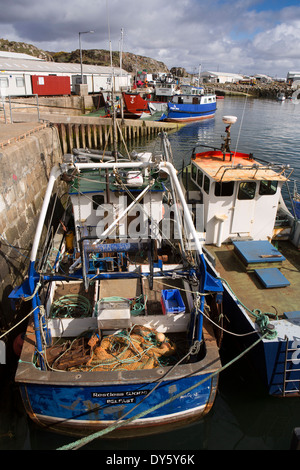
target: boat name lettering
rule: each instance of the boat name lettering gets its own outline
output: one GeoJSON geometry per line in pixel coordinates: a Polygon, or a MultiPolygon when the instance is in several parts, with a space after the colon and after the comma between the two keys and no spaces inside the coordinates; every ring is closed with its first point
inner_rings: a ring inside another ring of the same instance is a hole
{"type": "Polygon", "coordinates": [[[142,396],[149,394],[149,390],[138,390],[136,391],[114,392],[92,392],[92,398],[124,398],[142,396]]]}

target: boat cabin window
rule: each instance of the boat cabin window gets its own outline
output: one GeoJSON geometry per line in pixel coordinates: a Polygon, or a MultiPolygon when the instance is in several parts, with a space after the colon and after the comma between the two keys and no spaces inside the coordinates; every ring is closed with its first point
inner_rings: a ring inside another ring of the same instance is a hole
{"type": "Polygon", "coordinates": [[[204,179],[204,183],[203,188],[206,193],[209,194],[210,184],[210,182],[209,178],[205,175],[204,179]]]}
{"type": "Polygon", "coordinates": [[[197,181],[198,186],[202,187],[203,179],[203,174],[201,170],[198,170],[197,181]]]}
{"type": "Polygon", "coordinates": [[[233,195],[234,187],[234,182],[216,182],[215,187],[215,196],[231,196],[233,195]]]}
{"type": "Polygon", "coordinates": [[[98,195],[93,195],[92,199],[93,201],[93,209],[96,210],[98,209],[98,206],[104,204],[104,195],[100,194],[96,194],[98,195]]]}
{"type": "Polygon", "coordinates": [[[199,104],[199,98],[195,97],[193,97],[192,104],[199,104]]]}
{"type": "Polygon", "coordinates": [[[254,182],[242,182],[241,184],[240,182],[238,193],[238,199],[240,200],[244,200],[248,199],[249,200],[254,198],[256,189],[256,183],[254,182]]]}
{"type": "Polygon", "coordinates": [[[278,182],[276,181],[261,181],[260,183],[259,190],[259,194],[262,195],[273,195],[275,194],[277,190],[278,182]]]}
{"type": "Polygon", "coordinates": [[[197,169],[195,165],[192,165],[191,170],[191,175],[193,180],[196,181],[197,171],[197,169]]]}

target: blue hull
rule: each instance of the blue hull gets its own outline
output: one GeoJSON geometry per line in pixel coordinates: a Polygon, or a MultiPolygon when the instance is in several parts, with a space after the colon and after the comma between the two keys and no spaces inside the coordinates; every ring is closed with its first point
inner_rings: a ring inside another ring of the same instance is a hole
{"type": "MultiPolygon", "coordinates": [[[[264,339],[255,347],[248,354],[249,359],[253,366],[258,372],[265,387],[270,395],[279,396],[291,396],[295,395],[299,396],[300,370],[300,349],[295,348],[295,338],[289,336],[288,342],[284,335],[280,333],[275,339],[264,339]],[[286,355],[287,353],[287,372],[285,369],[286,355]]],[[[239,336],[239,347],[244,350],[252,345],[261,337],[261,333],[255,333],[245,336],[245,333],[255,332],[255,325],[249,319],[247,313],[244,313],[242,308],[238,301],[225,289],[223,302],[224,310],[230,321],[230,331],[244,336],[239,336]]]]}
{"type": "Polygon", "coordinates": [[[161,368],[152,370],[104,372],[69,372],[41,371],[32,364],[33,346],[25,341],[15,380],[20,388],[26,412],[35,423],[44,427],[48,430],[73,436],[83,436],[106,429],[125,415],[123,424],[112,432],[105,433],[106,438],[119,438],[146,435],[169,431],[192,423],[208,413],[214,403],[218,382],[218,372],[221,365],[215,348],[209,348],[205,358],[198,362],[177,366],[164,378],[166,370],[161,368]],[[126,423],[126,419],[137,418],[126,423]],[[145,416],[138,416],[143,412],[145,416]]]}
{"type": "Polygon", "coordinates": [[[186,122],[207,119],[214,117],[216,110],[216,103],[206,104],[194,104],[196,105],[188,104],[178,104],[168,103],[168,111],[166,121],[186,122]]]}
{"type": "Polygon", "coordinates": [[[300,202],[298,200],[294,200],[293,202],[294,204],[295,214],[298,220],[299,219],[300,221],[300,202]]]}
{"type": "MultiPolygon", "coordinates": [[[[129,384],[125,386],[117,385],[107,387],[97,385],[78,387],[80,386],[68,386],[27,384],[21,386],[21,392],[29,414],[37,423],[57,432],[61,431],[71,435],[85,435],[105,428],[112,424],[126,413],[125,420],[146,411],[194,385],[206,376],[194,377],[168,382],[161,386],[130,414],[127,413],[140,402],[153,387],[153,384],[146,383],[135,385],[129,384]]],[[[216,383],[211,379],[200,386],[176,399],[169,404],[151,412],[141,419],[137,419],[127,425],[122,426],[112,434],[108,434],[107,437],[114,437],[142,435],[174,428],[185,419],[189,423],[203,415],[208,411],[209,405],[216,383]]]]}

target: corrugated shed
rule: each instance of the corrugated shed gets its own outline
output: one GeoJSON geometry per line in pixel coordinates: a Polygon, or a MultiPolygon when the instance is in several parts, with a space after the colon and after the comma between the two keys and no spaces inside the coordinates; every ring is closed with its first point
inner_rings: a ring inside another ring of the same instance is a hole
{"type": "MultiPolygon", "coordinates": [[[[61,63],[42,61],[44,60],[29,59],[2,57],[0,56],[0,72],[13,72],[17,71],[21,73],[35,73],[39,74],[44,73],[65,73],[80,74],[81,72],[80,64],[70,63],[61,63]]],[[[115,76],[121,75],[128,75],[128,72],[123,69],[92,65],[83,64],[83,74],[97,74],[111,76],[113,69],[115,76]]]]}

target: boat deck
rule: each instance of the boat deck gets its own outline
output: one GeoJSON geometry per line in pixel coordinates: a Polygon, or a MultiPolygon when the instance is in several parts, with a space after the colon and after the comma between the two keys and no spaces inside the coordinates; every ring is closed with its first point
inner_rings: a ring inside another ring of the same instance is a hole
{"type": "Polygon", "coordinates": [[[277,268],[290,283],[288,286],[275,288],[266,288],[255,273],[256,265],[251,269],[240,258],[235,251],[232,243],[223,244],[220,248],[212,245],[206,246],[207,251],[214,257],[216,263],[215,267],[220,276],[225,279],[240,301],[250,309],[259,309],[264,313],[276,313],[279,318],[283,318],[285,312],[300,311],[300,293],[299,289],[300,281],[300,252],[292,245],[287,241],[282,241],[278,243],[278,251],[286,258],[282,263],[271,263],[266,259],[265,263],[260,264],[259,269],[272,267],[277,268]]]}

